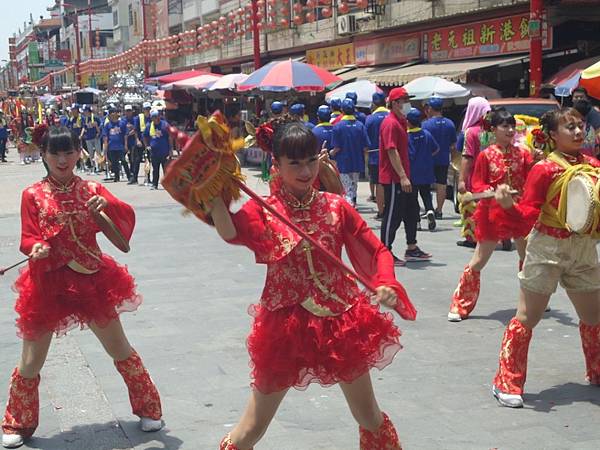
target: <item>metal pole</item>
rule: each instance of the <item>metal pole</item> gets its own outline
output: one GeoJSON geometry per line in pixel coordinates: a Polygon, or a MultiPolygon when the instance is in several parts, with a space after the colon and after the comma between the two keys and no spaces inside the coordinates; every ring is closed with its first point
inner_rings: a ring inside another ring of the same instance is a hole
{"type": "Polygon", "coordinates": [[[78,87],[82,89],[81,82],[81,75],[79,66],[81,61],[80,43],[79,32],[78,14],[78,10],[76,7],[75,12],[75,19],[74,26],[76,42],[76,48],[75,71],[75,80],[78,87]]]}
{"type": "Polygon", "coordinates": [[[530,46],[529,93],[530,97],[538,97],[540,93],[540,88],[542,81],[542,18],[543,0],[530,0],[530,19],[529,24],[530,46]]]}

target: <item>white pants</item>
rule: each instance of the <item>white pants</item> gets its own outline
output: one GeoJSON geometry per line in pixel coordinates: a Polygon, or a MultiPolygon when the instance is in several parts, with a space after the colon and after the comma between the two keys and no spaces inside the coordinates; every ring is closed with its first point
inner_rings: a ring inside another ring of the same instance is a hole
{"type": "Polygon", "coordinates": [[[350,173],[340,173],[340,179],[345,191],[345,198],[351,205],[355,206],[356,202],[358,183],[360,174],[357,172],[352,172],[350,173]]]}

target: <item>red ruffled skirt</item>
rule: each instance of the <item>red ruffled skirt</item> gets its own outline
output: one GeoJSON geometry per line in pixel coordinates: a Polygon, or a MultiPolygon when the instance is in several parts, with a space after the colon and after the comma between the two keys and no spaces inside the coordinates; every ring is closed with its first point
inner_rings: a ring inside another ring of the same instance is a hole
{"type": "Polygon", "coordinates": [[[305,390],[310,383],[318,383],[323,386],[328,386],[341,382],[350,383],[373,367],[381,369],[390,364],[396,354],[402,347],[399,341],[400,331],[394,324],[392,314],[379,312],[379,307],[370,303],[368,298],[363,297],[348,311],[338,316],[330,317],[317,317],[298,304],[272,311],[260,305],[251,305],[249,312],[255,319],[247,342],[252,368],[252,386],[262,393],[270,393],[293,387],[299,390],[305,390]]]}
{"type": "Polygon", "coordinates": [[[509,217],[502,207],[494,200],[485,199],[478,202],[473,218],[475,222],[475,237],[477,241],[498,241],[527,236],[528,232],[525,226],[521,226],[515,222],[514,218],[509,217]]]}
{"type": "Polygon", "coordinates": [[[13,288],[18,294],[15,309],[19,316],[17,320],[18,336],[28,340],[34,340],[49,332],[53,332],[58,336],[63,335],[75,327],[83,328],[92,321],[103,327],[122,312],[137,310],[143,299],[137,292],[134,279],[125,266],[119,265],[110,256],[102,255],[102,267],[98,272],[88,275],[75,272],[66,266],[47,272],[41,270],[33,264],[21,270],[13,288]]]}

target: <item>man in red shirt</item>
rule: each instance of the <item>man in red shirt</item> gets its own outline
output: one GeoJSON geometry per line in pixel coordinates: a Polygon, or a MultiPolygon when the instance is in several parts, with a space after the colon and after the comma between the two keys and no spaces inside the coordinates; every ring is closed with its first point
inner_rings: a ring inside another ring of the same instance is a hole
{"type": "MultiPolygon", "coordinates": [[[[381,229],[381,240],[391,252],[396,233],[402,221],[404,223],[407,245],[405,256],[406,261],[422,261],[431,259],[431,255],[422,251],[417,245],[416,234],[419,217],[419,208],[417,196],[417,192],[413,190],[410,180],[410,168],[408,148],[407,122],[403,111],[410,109],[409,96],[404,88],[395,88],[390,91],[388,98],[390,113],[382,122],[380,132],[379,180],[384,188],[384,210],[381,229]]],[[[394,261],[396,265],[401,266],[405,265],[405,261],[399,258],[394,255],[394,261]]]]}

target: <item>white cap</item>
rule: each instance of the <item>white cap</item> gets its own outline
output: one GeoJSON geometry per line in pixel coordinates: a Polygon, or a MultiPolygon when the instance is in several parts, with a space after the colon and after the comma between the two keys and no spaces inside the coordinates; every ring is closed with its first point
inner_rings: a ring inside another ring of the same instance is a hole
{"type": "Polygon", "coordinates": [[[144,110],[146,108],[151,108],[152,106],[150,102],[144,102],[143,105],[144,110]]]}
{"type": "Polygon", "coordinates": [[[127,111],[132,111],[133,109],[132,105],[125,105],[124,110],[127,111]]]}

